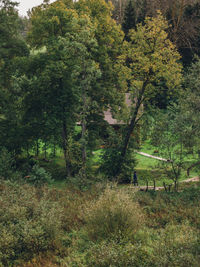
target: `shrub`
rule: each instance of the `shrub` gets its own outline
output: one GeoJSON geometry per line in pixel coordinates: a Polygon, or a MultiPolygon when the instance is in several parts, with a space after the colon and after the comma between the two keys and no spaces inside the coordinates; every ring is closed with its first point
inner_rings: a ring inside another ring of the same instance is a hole
{"type": "Polygon", "coordinates": [[[23,186],[7,184],[1,185],[0,210],[0,266],[9,266],[18,259],[27,260],[40,253],[51,250],[55,250],[59,245],[59,239],[62,233],[61,220],[63,211],[57,203],[52,201],[48,197],[48,191],[43,190],[43,196],[38,197],[37,190],[33,187],[27,185],[23,186]]]}
{"type": "Polygon", "coordinates": [[[8,180],[12,178],[14,173],[14,160],[10,152],[7,151],[6,148],[2,148],[0,152],[0,178],[4,180],[8,180]]]}
{"type": "Polygon", "coordinates": [[[125,244],[119,244],[115,242],[106,242],[104,241],[99,244],[97,244],[90,249],[86,255],[87,267],[128,267],[132,266],[137,267],[155,267],[154,263],[151,257],[154,251],[150,247],[144,246],[139,245],[141,244],[133,244],[129,242],[125,244]]]}
{"type": "Polygon", "coordinates": [[[150,192],[138,192],[135,194],[135,198],[143,208],[144,213],[149,218],[146,221],[149,227],[160,227],[164,228],[168,223],[173,222],[177,224],[182,223],[186,220],[190,222],[191,226],[195,227],[198,229],[200,226],[199,198],[200,188],[189,188],[191,189],[186,189],[181,192],[177,193],[176,192],[170,193],[162,191],[158,192],[148,191],[150,192]]]}
{"type": "Polygon", "coordinates": [[[34,184],[35,186],[39,187],[45,184],[45,183],[49,183],[53,182],[52,177],[51,179],[51,174],[49,173],[43,168],[38,165],[34,165],[32,169],[31,174],[28,176],[26,176],[28,183],[34,184]]]}
{"type": "Polygon", "coordinates": [[[121,183],[130,183],[132,178],[134,168],[136,164],[136,162],[133,149],[129,149],[127,152],[126,156],[122,159],[121,157],[120,150],[121,152],[120,147],[115,147],[107,149],[106,150],[102,156],[102,163],[100,168],[100,172],[101,171],[107,175],[110,180],[113,180],[118,174],[118,182],[121,183]],[[122,167],[119,176],[118,173],[118,168],[121,161],[123,161],[122,167]]]}
{"type": "Polygon", "coordinates": [[[199,266],[200,257],[199,241],[199,232],[192,228],[186,221],[185,223],[178,225],[170,224],[164,229],[158,230],[147,228],[140,229],[135,235],[133,241],[121,242],[117,242],[114,240],[103,240],[102,242],[94,244],[87,252],[85,255],[86,265],[88,267],[128,267],[132,266],[137,267],[143,266],[150,267],[154,267],[167,266],[172,267],[176,266],[183,267],[190,266],[194,267],[199,266]]]}
{"type": "Polygon", "coordinates": [[[120,240],[123,238],[129,238],[138,230],[141,225],[143,221],[143,217],[142,212],[138,204],[132,200],[128,193],[123,190],[112,189],[107,187],[105,191],[94,204],[92,204],[86,209],[84,217],[85,217],[86,225],[87,230],[92,240],[112,238],[120,240]]]}
{"type": "Polygon", "coordinates": [[[199,253],[200,252],[199,245],[199,232],[194,229],[186,222],[179,225],[169,224],[165,229],[161,231],[159,239],[154,242],[154,254],[155,266],[177,266],[182,267],[189,266],[194,267],[199,266],[199,260],[200,262],[199,253]]]}

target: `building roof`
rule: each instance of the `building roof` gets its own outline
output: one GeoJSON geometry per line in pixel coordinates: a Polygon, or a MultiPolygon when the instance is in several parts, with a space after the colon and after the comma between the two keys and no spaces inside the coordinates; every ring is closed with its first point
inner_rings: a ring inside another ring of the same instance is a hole
{"type": "MultiPolygon", "coordinates": [[[[118,120],[113,118],[111,113],[110,109],[106,111],[104,111],[104,120],[108,122],[111,125],[121,125],[126,123],[123,121],[118,121],[118,120]]],[[[128,107],[132,106],[131,105],[130,93],[126,93],[125,96],[125,102],[128,107]]]]}

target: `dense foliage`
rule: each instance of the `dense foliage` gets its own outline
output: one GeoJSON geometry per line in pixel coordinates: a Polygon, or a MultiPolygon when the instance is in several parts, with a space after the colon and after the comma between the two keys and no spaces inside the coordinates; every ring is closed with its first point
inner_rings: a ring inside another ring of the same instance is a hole
{"type": "Polygon", "coordinates": [[[190,266],[199,266],[199,229],[200,223],[199,204],[199,187],[191,186],[180,193],[173,193],[157,192],[151,193],[139,192],[135,193],[133,188],[118,189],[115,185],[104,188],[97,187],[84,193],[74,188],[59,189],[37,188],[27,185],[19,185],[1,182],[0,190],[1,194],[0,231],[0,266],[73,266],[142,266],[190,266]]]}
{"type": "Polygon", "coordinates": [[[30,11],[28,18],[20,18],[17,9],[18,4],[10,0],[0,0],[0,267],[28,267],[63,266],[93,267],[168,266],[199,266],[200,262],[200,208],[200,186],[198,181],[191,184],[181,183],[187,176],[199,176],[200,156],[200,115],[200,74],[199,45],[200,3],[194,0],[128,0],[113,1],[95,0],[58,0],[51,3],[47,0],[30,11]],[[147,159],[138,158],[139,150],[159,156],[149,167],[147,159]],[[139,183],[135,190],[130,184],[136,169],[139,183]],[[156,191],[156,182],[163,186],[160,191],[156,191]]]}

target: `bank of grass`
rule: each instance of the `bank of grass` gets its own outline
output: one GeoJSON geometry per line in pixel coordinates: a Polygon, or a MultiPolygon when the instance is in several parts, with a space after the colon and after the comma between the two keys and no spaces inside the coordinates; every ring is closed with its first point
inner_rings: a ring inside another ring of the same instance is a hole
{"type": "Polygon", "coordinates": [[[31,267],[65,266],[72,267],[76,266],[85,267],[106,267],[110,266],[117,267],[143,266],[154,267],[167,266],[172,267],[199,266],[200,260],[200,229],[200,183],[194,183],[183,185],[180,193],[152,192],[146,192],[134,191],[133,187],[119,187],[114,184],[107,185],[101,184],[95,185],[85,192],[79,190],[75,187],[69,185],[62,188],[52,187],[46,187],[37,188],[27,185],[9,183],[1,181],[0,186],[0,202],[1,206],[0,219],[0,266],[6,267],[10,266],[31,267]]]}

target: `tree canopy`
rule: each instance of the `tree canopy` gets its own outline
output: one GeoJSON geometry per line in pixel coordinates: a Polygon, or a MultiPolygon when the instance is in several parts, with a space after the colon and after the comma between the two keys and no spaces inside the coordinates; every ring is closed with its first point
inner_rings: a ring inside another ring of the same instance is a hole
{"type": "Polygon", "coordinates": [[[155,83],[163,79],[172,92],[177,89],[181,82],[182,76],[181,72],[182,68],[179,62],[180,56],[172,42],[168,39],[166,29],[167,31],[168,25],[163,16],[158,12],[157,16],[153,18],[146,17],[144,25],[138,24],[136,30],[130,30],[130,38],[131,42],[127,43],[129,67],[131,72],[130,77],[130,91],[132,96],[132,100],[134,104],[133,110],[130,116],[130,124],[128,125],[121,151],[121,157],[124,158],[127,150],[131,135],[134,130],[136,125],[140,118],[139,110],[142,104],[149,100],[155,93],[154,81],[155,83]]]}

